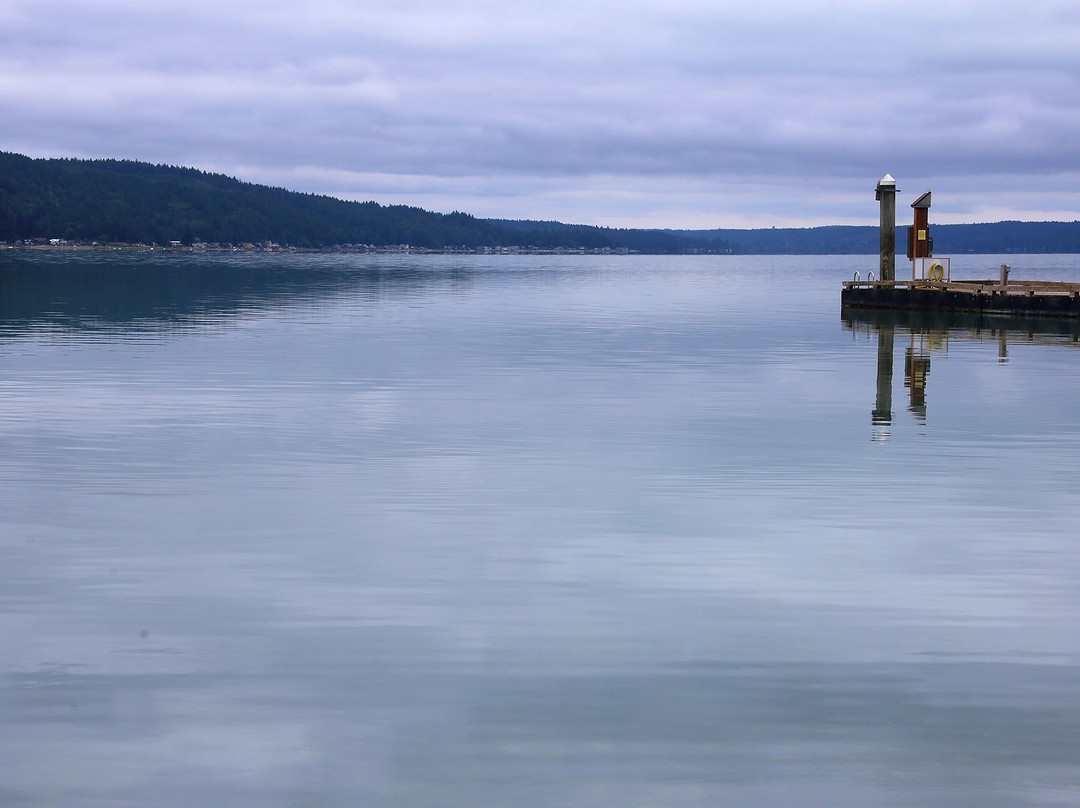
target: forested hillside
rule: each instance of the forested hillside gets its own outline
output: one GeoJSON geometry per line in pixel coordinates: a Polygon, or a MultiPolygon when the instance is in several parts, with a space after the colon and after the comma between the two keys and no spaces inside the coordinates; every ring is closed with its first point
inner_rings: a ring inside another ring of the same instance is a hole
{"type": "MultiPolygon", "coordinates": [[[[1023,253],[1080,253],[1080,222],[1025,222],[1013,221],[979,224],[934,224],[931,218],[931,234],[934,240],[934,253],[940,255],[971,253],[996,254],[1023,253]]],[[[699,238],[708,243],[731,243],[736,252],[747,254],[876,254],[879,249],[879,226],[823,226],[814,228],[724,229],[697,231],[669,231],[680,235],[699,238]]],[[[906,254],[906,222],[897,222],[896,242],[898,254],[906,254]]]]}
{"type": "Polygon", "coordinates": [[[228,177],[187,168],[112,160],[33,159],[9,153],[0,153],[0,241],[34,238],[92,239],[107,242],[168,244],[171,240],[238,243],[272,241],[306,248],[346,243],[387,244],[407,243],[433,247],[490,244],[498,240],[500,232],[492,225],[462,213],[438,214],[411,207],[352,202],[247,183],[228,177]]]}
{"type": "Polygon", "coordinates": [[[113,160],[37,159],[0,151],[0,242],[55,238],[67,240],[156,244],[207,242],[237,244],[266,242],[313,248],[345,244],[388,245],[407,244],[421,248],[525,246],[608,249],[624,248],[644,252],[676,252],[700,248],[703,241],[657,231],[614,230],[594,227],[552,229],[506,227],[459,212],[439,214],[408,206],[385,206],[372,202],[354,202],[247,183],[233,178],[188,168],[113,160]]]}
{"type": "MultiPolygon", "coordinates": [[[[39,239],[156,244],[209,242],[235,245],[270,242],[299,248],[322,248],[340,245],[408,245],[426,249],[524,247],[546,249],[628,250],[641,253],[874,254],[879,250],[877,226],[831,226],[811,228],[730,229],[688,231],[619,229],[547,221],[485,220],[460,212],[441,214],[414,207],[350,201],[248,183],[230,177],[187,168],[119,160],[36,159],[0,151],[0,244],[39,239]]],[[[983,253],[1080,253],[1080,222],[1002,222],[990,224],[931,225],[936,254],[983,253]]],[[[905,252],[905,222],[898,222],[897,251],[905,252]]]]}

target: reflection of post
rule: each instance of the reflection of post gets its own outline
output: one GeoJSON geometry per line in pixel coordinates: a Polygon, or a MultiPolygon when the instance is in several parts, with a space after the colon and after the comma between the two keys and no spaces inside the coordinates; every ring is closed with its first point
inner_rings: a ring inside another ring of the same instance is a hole
{"type": "Polygon", "coordinates": [[[877,392],[875,406],[872,415],[872,424],[876,426],[890,426],[892,417],[892,386],[894,343],[894,325],[880,325],[878,332],[877,382],[877,392]]]}

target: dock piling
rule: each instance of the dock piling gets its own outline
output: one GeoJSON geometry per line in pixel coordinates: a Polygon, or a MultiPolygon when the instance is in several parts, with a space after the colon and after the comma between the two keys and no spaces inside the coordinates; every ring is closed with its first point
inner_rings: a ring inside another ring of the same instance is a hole
{"type": "Polygon", "coordinates": [[[895,281],[895,198],[897,191],[895,179],[887,173],[878,183],[876,187],[876,197],[880,204],[880,247],[879,278],[883,281],[895,281]]]}

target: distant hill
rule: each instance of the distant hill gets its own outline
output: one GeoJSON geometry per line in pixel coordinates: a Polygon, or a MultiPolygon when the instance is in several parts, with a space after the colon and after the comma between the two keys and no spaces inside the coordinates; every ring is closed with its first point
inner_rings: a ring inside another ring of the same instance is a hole
{"type": "Polygon", "coordinates": [[[701,252],[729,253],[735,251],[735,246],[724,237],[705,233],[641,229],[621,229],[575,224],[566,224],[555,221],[488,219],[486,221],[514,235],[521,242],[542,248],[558,247],[570,243],[589,249],[609,247],[624,247],[638,252],[655,254],[701,252]]]}
{"type": "Polygon", "coordinates": [[[699,248],[709,240],[656,231],[615,230],[592,227],[519,227],[485,221],[464,213],[439,214],[408,206],[383,206],[373,202],[353,202],[248,183],[229,177],[181,167],[112,160],[32,159],[22,155],[0,152],[0,242],[53,238],[80,241],[168,244],[172,241],[240,244],[272,242],[297,247],[316,248],[347,244],[384,246],[405,244],[430,249],[528,246],[678,252],[699,248]]]}
{"type": "MultiPolygon", "coordinates": [[[[270,243],[305,248],[322,248],[340,245],[408,245],[428,249],[518,247],[627,250],[644,253],[843,254],[877,254],[879,237],[876,226],[836,226],[801,228],[688,230],[620,229],[546,221],[480,219],[462,212],[443,214],[407,206],[385,206],[372,202],[354,202],[249,183],[230,177],[189,168],[119,160],[36,159],[0,151],[0,243],[39,239],[157,244],[202,242],[227,244],[270,243]]],[[[932,225],[936,253],[1080,253],[1080,222],[1001,222],[993,224],[932,225]]],[[[904,253],[905,237],[902,222],[897,237],[899,251],[904,253]]]]}
{"type": "Polygon", "coordinates": [[[349,243],[386,245],[406,243],[431,247],[495,244],[502,234],[498,228],[463,213],[437,214],[412,207],[353,202],[247,183],[229,177],[188,168],[113,160],[36,159],[0,152],[0,241],[36,238],[167,244],[174,239],[190,245],[194,241],[240,243],[269,241],[307,248],[349,243]]]}
{"type": "MultiPolygon", "coordinates": [[[[879,228],[871,226],[842,226],[836,225],[811,228],[727,229],[705,230],[680,230],[668,231],[686,237],[701,239],[705,244],[720,240],[734,245],[737,252],[744,254],[876,254],[879,250],[879,228]]],[[[901,235],[898,229],[898,242],[901,235]]]]}
{"type": "MultiPolygon", "coordinates": [[[[1008,221],[982,224],[930,224],[935,253],[941,255],[968,253],[997,254],[1020,253],[1080,253],[1080,222],[1029,222],[1008,221]]],[[[824,226],[812,228],[727,229],[689,231],[683,230],[667,231],[686,237],[701,239],[703,243],[725,242],[733,245],[735,252],[746,254],[877,254],[879,250],[879,228],[875,226],[824,226]]],[[[906,254],[906,223],[897,222],[897,249],[899,254],[906,254]]]]}

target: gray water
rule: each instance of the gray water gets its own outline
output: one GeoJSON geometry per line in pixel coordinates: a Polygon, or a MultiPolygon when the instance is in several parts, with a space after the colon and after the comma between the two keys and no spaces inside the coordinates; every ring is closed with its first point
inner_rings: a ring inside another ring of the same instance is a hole
{"type": "MultiPolygon", "coordinates": [[[[873,267],[873,257],[482,257],[53,255],[0,252],[0,804],[7,806],[462,806],[1070,806],[1080,803],[1080,541],[1078,328],[1069,325],[840,316],[839,282],[873,267]]],[[[970,256],[954,260],[954,276],[993,278],[1004,261],[1015,276],[1080,280],[1077,256],[970,256]]]]}

